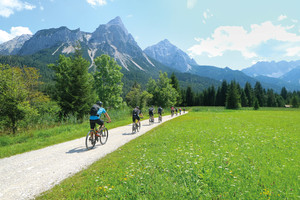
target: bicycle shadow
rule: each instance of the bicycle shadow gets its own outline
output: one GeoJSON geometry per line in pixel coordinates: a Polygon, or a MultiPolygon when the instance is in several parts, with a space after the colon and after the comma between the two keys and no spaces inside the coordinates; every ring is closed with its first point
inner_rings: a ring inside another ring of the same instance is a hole
{"type": "Polygon", "coordinates": [[[77,147],[73,149],[72,149],[65,153],[68,153],[66,154],[80,153],[87,151],[88,150],[84,147],[77,147]]]}

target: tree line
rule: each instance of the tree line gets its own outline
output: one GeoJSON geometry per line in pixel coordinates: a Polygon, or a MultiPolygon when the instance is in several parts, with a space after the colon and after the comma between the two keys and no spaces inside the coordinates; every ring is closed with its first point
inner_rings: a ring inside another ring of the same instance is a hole
{"type": "Polygon", "coordinates": [[[239,83],[232,81],[228,84],[226,80],[223,80],[222,84],[217,88],[212,86],[199,93],[194,93],[190,86],[186,89],[181,91],[183,102],[179,105],[186,106],[224,106],[230,109],[234,109],[242,107],[283,107],[286,105],[291,105],[296,108],[299,107],[300,91],[288,92],[285,87],[283,87],[280,94],[278,94],[271,89],[264,89],[259,81],[255,84],[253,88],[249,82],[246,83],[244,87],[241,87],[239,83]]]}

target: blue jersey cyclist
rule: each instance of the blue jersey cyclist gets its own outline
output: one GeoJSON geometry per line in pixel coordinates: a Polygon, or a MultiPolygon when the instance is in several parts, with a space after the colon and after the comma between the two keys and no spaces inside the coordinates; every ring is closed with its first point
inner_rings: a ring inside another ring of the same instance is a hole
{"type": "Polygon", "coordinates": [[[101,115],[104,114],[108,120],[108,122],[112,122],[111,121],[110,117],[106,111],[102,106],[102,102],[101,101],[97,101],[96,104],[93,105],[90,112],[90,127],[92,130],[96,127],[95,126],[96,123],[100,125],[101,127],[104,123],[104,121],[100,119],[101,115]]]}

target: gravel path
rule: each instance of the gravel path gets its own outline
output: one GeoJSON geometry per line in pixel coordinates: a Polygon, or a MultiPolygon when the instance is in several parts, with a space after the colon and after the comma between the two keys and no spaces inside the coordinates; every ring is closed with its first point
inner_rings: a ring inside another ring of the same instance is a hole
{"type": "MultiPolygon", "coordinates": [[[[106,144],[102,145],[98,142],[94,149],[87,151],[85,145],[85,137],[71,141],[51,146],[41,149],[21,154],[6,158],[0,159],[0,199],[7,200],[14,199],[31,199],[43,192],[48,190],[68,177],[86,168],[94,162],[117,149],[121,146],[133,139],[145,133],[155,127],[159,125],[157,117],[154,124],[150,125],[148,120],[142,121],[142,126],[141,131],[135,134],[131,134],[132,128],[131,124],[109,130],[109,137],[106,144]]],[[[163,116],[163,122],[170,120],[172,116],[163,116]]]]}

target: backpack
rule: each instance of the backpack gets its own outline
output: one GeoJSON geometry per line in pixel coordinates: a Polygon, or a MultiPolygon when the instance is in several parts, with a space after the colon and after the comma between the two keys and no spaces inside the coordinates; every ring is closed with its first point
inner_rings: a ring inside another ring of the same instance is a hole
{"type": "Polygon", "coordinates": [[[140,115],[139,114],[139,110],[138,109],[134,109],[133,111],[133,115],[136,116],[140,115]]]}
{"type": "Polygon", "coordinates": [[[93,116],[97,116],[97,113],[100,108],[99,106],[95,104],[96,105],[93,105],[90,111],[90,115],[93,116]]]}

